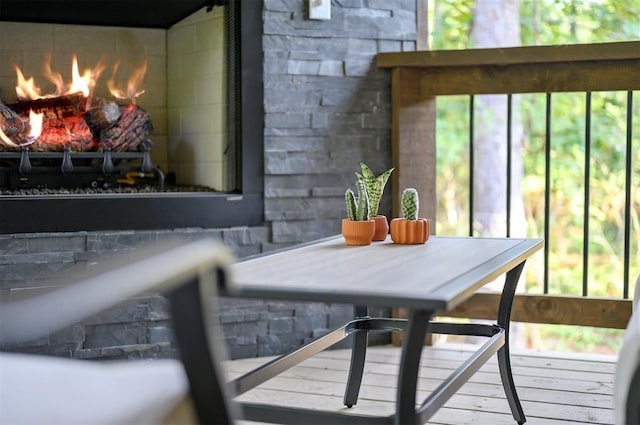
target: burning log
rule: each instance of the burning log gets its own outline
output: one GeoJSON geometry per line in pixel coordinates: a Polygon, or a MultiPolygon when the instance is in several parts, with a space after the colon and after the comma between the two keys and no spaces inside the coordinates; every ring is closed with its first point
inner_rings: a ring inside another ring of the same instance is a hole
{"type": "Polygon", "coordinates": [[[120,107],[117,103],[101,98],[96,98],[91,108],[86,112],[85,119],[92,131],[99,137],[100,131],[116,123],[121,115],[120,107]]]}
{"type": "Polygon", "coordinates": [[[5,106],[7,110],[2,115],[11,117],[13,124],[10,132],[6,134],[13,144],[5,144],[4,149],[9,150],[16,150],[28,144],[30,151],[61,151],[65,149],[70,149],[76,151],[87,151],[93,149],[93,139],[90,129],[82,117],[88,100],[81,94],[74,94],[50,98],[44,98],[32,100],[24,100],[5,106]],[[41,125],[38,132],[33,134],[30,117],[35,114],[41,114],[41,125]]]}
{"type": "Polygon", "coordinates": [[[66,149],[73,151],[90,151],[95,150],[96,145],[93,140],[93,136],[89,127],[82,116],[70,116],[63,119],[51,117],[45,117],[42,133],[29,148],[33,151],[62,151],[66,149]]]}
{"type": "Polygon", "coordinates": [[[80,115],[85,112],[87,104],[87,98],[80,93],[66,95],[49,98],[43,98],[31,100],[22,100],[12,104],[8,105],[13,111],[22,116],[28,116],[30,110],[39,113],[43,112],[51,117],[55,117],[62,120],[66,117],[80,115]]]}
{"type": "Polygon", "coordinates": [[[93,105],[87,108],[87,99],[80,95],[67,95],[62,97],[22,101],[9,105],[0,104],[0,127],[14,144],[0,144],[0,150],[18,150],[20,145],[29,145],[29,151],[62,151],[66,149],[73,151],[88,151],[97,150],[100,146],[109,148],[115,152],[140,150],[140,145],[148,140],[148,136],[153,129],[149,113],[134,104],[122,105],[100,98],[96,98],[93,105]],[[41,132],[36,135],[30,135],[30,127],[28,115],[32,111],[43,114],[41,132]]]}
{"type": "Polygon", "coordinates": [[[148,113],[136,105],[131,104],[129,105],[120,106],[121,115],[117,122],[101,131],[99,137],[100,141],[116,152],[138,150],[141,144],[147,140],[149,134],[153,129],[150,117],[148,113]]]}
{"type": "Polygon", "coordinates": [[[0,100],[0,129],[10,138],[11,138],[25,131],[25,124],[18,114],[7,106],[0,100]]]}

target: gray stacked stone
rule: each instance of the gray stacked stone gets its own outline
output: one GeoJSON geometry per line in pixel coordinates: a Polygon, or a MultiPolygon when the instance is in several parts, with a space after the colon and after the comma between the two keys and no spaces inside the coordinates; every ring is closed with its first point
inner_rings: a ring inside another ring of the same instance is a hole
{"type": "MultiPolygon", "coordinates": [[[[224,229],[180,229],[160,231],[133,231],[50,233],[0,235],[0,301],[5,302],[26,298],[79,280],[100,269],[114,254],[135,253],[137,248],[176,238],[186,241],[209,237],[220,240],[240,257],[261,252],[268,233],[267,228],[259,227],[253,228],[244,227],[224,229]]],[[[173,357],[177,355],[167,299],[158,293],[127,300],[82,322],[38,340],[1,348],[5,350],[50,354],[63,357],[108,359],[140,357],[173,357]]]]}
{"type": "MultiPolygon", "coordinates": [[[[340,221],[346,212],[343,200],[345,188],[353,186],[360,162],[366,162],[374,172],[382,172],[391,166],[390,128],[390,88],[388,72],[375,67],[375,56],[380,51],[415,50],[416,29],[415,0],[376,1],[368,0],[332,1],[331,21],[309,21],[304,1],[264,0],[264,54],[265,138],[265,215],[271,223],[273,244],[288,244],[306,241],[340,232],[340,221]]],[[[381,213],[390,214],[391,197],[389,193],[382,200],[381,213]]]]}

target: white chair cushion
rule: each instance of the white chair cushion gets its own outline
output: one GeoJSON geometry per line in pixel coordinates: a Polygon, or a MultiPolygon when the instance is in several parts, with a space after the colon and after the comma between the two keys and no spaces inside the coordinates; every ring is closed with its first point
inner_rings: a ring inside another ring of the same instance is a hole
{"type": "Polygon", "coordinates": [[[24,424],[81,424],[85,425],[104,424],[161,424],[164,419],[188,393],[188,381],[182,365],[178,360],[144,360],[101,362],[64,359],[44,356],[9,353],[0,353],[0,423],[13,425],[24,424]]]}

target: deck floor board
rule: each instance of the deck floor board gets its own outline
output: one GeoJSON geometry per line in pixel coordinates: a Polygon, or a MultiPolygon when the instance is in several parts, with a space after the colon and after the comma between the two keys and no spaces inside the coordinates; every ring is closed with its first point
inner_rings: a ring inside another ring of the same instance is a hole
{"type": "MultiPolygon", "coordinates": [[[[616,356],[573,353],[548,353],[524,350],[513,350],[511,360],[515,382],[529,425],[613,424],[613,383],[616,356]]],[[[237,400],[367,415],[388,415],[393,414],[397,372],[400,360],[400,348],[392,346],[369,347],[363,382],[358,403],[349,410],[341,404],[348,371],[350,351],[343,349],[325,351],[240,396],[237,400]]],[[[514,424],[501,384],[495,355],[434,415],[429,424],[514,424]]],[[[419,379],[418,397],[421,401],[445,378],[466,359],[472,346],[460,344],[441,344],[423,349],[419,379]]],[[[230,380],[272,359],[268,357],[225,361],[225,370],[230,380]]]]}

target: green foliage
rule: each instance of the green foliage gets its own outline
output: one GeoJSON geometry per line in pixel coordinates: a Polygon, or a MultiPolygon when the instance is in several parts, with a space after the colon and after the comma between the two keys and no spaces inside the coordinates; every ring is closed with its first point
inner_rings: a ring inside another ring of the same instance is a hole
{"type": "Polygon", "coordinates": [[[354,193],[351,189],[347,189],[345,193],[345,199],[347,210],[347,215],[350,220],[357,221],[366,221],[370,220],[370,205],[365,182],[361,179],[356,180],[357,193],[358,191],[357,200],[354,193]]]}
{"type": "Polygon", "coordinates": [[[402,194],[401,201],[401,205],[402,215],[404,219],[409,220],[417,220],[418,217],[419,203],[418,193],[416,189],[412,188],[405,188],[402,194]]]}
{"type": "Polygon", "coordinates": [[[366,187],[370,205],[370,216],[375,216],[378,214],[379,204],[383,194],[386,183],[394,168],[389,169],[382,174],[376,177],[366,164],[360,163],[362,174],[356,173],[357,179],[364,181],[366,187]]]}
{"type": "MultiPolygon", "coordinates": [[[[549,251],[548,276],[551,293],[573,295],[582,294],[583,258],[587,254],[589,296],[621,297],[625,251],[625,167],[629,160],[631,165],[630,248],[630,292],[633,293],[633,282],[640,271],[640,139],[640,91],[633,92],[631,159],[627,157],[627,92],[597,92],[591,96],[590,151],[586,159],[586,95],[582,93],[553,94],[551,98],[551,132],[547,136],[545,126],[546,94],[514,95],[515,108],[520,111],[523,139],[522,151],[523,171],[522,187],[528,237],[546,237],[549,251]],[[550,143],[550,190],[549,205],[545,205],[545,152],[547,139],[550,143]],[[545,206],[549,214],[549,234],[545,235],[545,206]],[[589,191],[588,212],[584,196],[589,191]],[[584,184],[589,164],[589,183],[584,184]]],[[[633,0],[519,0],[522,46],[627,41],[640,39],[640,2],[633,0]]],[[[438,197],[437,226],[439,234],[467,235],[469,227],[469,98],[465,96],[438,97],[437,120],[437,189],[438,197]]],[[[431,49],[463,49],[468,47],[474,0],[435,0],[432,8],[431,49]]],[[[600,331],[587,329],[580,338],[571,333],[571,339],[577,338],[569,349],[582,350],[602,346],[615,347],[615,339],[600,331]]],[[[525,285],[528,292],[542,292],[542,256],[530,260],[525,285]]],[[[550,326],[544,329],[546,339],[564,341],[572,331],[550,326]]]]}
{"type": "MultiPolygon", "coordinates": [[[[517,0],[520,16],[521,46],[534,45],[577,44],[638,40],[640,32],[640,3],[636,0],[517,0]]],[[[433,50],[470,48],[469,35],[473,20],[474,0],[434,0],[430,10],[430,45],[433,50]]]]}

